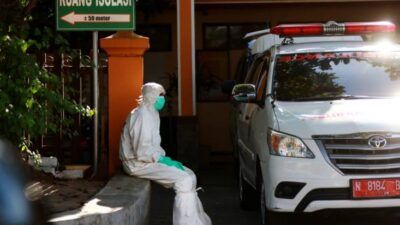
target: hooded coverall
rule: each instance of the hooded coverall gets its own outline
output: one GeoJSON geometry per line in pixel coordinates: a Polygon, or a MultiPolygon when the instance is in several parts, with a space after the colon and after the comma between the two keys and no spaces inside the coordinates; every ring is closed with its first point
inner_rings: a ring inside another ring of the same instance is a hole
{"type": "Polygon", "coordinates": [[[159,95],[165,93],[164,89],[161,85],[154,83],[148,83],[142,86],[142,95],[139,101],[139,106],[130,113],[127,118],[121,134],[120,153],[120,158],[122,161],[124,171],[130,175],[151,180],[160,184],[167,188],[173,188],[176,193],[173,211],[173,225],[211,225],[211,221],[207,214],[204,212],[203,207],[197,195],[196,188],[197,183],[195,174],[190,169],[185,167],[184,171],[173,167],[158,163],[160,157],[165,156],[165,152],[161,146],[161,138],[159,133],[160,123],[159,112],[155,109],[154,104],[159,95]]]}

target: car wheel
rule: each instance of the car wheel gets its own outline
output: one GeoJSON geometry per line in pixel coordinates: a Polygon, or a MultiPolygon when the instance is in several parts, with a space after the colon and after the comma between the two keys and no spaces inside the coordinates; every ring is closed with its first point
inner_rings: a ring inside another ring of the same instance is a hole
{"type": "Polygon", "coordinates": [[[239,167],[238,172],[239,172],[238,176],[239,184],[239,195],[240,205],[242,209],[247,210],[253,210],[257,209],[257,196],[256,191],[251,185],[247,183],[243,177],[242,170],[242,169],[239,162],[239,167]]]}

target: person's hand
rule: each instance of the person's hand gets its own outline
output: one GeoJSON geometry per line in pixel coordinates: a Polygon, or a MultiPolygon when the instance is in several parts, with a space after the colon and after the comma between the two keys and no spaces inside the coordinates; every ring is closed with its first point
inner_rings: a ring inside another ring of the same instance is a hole
{"type": "Polygon", "coordinates": [[[172,167],[175,167],[183,171],[185,170],[183,164],[177,161],[173,160],[169,157],[167,157],[161,156],[158,162],[159,163],[172,167]]]}
{"type": "Polygon", "coordinates": [[[185,169],[182,163],[178,161],[172,160],[170,161],[172,161],[174,165],[173,166],[183,171],[185,171],[185,169]]]}

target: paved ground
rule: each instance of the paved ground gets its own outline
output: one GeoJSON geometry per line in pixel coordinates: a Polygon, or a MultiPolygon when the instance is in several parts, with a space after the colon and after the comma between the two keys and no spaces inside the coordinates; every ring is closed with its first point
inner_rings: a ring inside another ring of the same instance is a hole
{"type": "MultiPolygon", "coordinates": [[[[237,196],[237,186],[230,166],[224,166],[226,167],[214,168],[206,171],[202,171],[198,174],[200,186],[204,188],[206,192],[200,192],[199,195],[206,211],[210,216],[214,225],[259,225],[259,212],[252,212],[244,211],[239,208],[239,204],[237,196]]],[[[396,225],[400,224],[400,208],[398,209],[380,209],[347,211],[331,211],[291,217],[290,224],[301,225],[317,225],[321,224],[328,225],[396,225]]],[[[172,225],[172,207],[174,194],[172,190],[167,190],[157,185],[153,185],[151,216],[151,225],[172,225]]]]}

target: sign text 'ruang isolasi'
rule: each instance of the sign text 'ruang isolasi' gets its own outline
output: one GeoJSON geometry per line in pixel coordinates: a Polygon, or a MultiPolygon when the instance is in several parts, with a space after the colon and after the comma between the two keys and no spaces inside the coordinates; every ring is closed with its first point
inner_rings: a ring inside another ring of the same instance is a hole
{"type": "Polygon", "coordinates": [[[62,7],[66,7],[64,6],[71,7],[90,7],[94,4],[96,6],[133,6],[132,1],[134,0],[59,0],[59,5],[62,7]]]}
{"type": "Polygon", "coordinates": [[[84,31],[91,31],[114,30],[135,30],[135,0],[57,0],[57,30],[84,31]]]}

